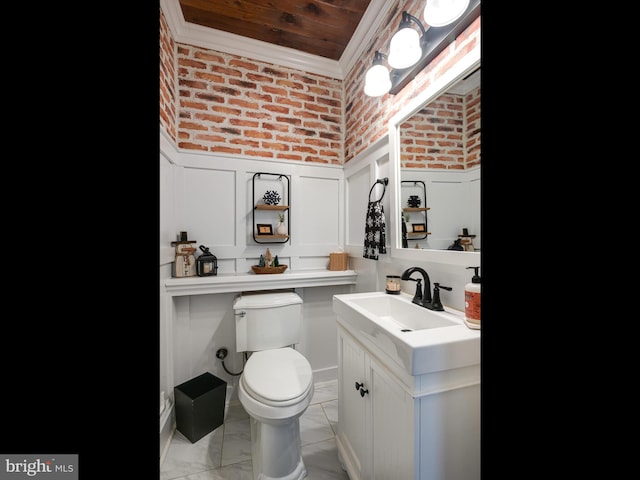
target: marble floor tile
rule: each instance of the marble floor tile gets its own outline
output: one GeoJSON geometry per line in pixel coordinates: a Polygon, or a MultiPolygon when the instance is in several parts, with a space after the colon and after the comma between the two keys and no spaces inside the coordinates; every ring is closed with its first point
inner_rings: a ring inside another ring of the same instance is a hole
{"type": "Polygon", "coordinates": [[[241,403],[236,399],[231,400],[228,406],[225,418],[225,422],[232,422],[238,420],[243,420],[249,418],[241,403]]]}
{"type": "Polygon", "coordinates": [[[224,466],[252,459],[251,458],[251,438],[250,421],[248,417],[245,419],[225,423],[222,451],[221,465],[224,466]]]}
{"type": "Polygon", "coordinates": [[[303,460],[307,469],[307,480],[323,480],[340,479],[349,480],[347,473],[342,468],[339,462],[335,438],[331,439],[308,445],[302,447],[302,452],[303,460]]]}
{"type": "Polygon", "coordinates": [[[193,443],[176,429],[174,432],[165,460],[161,466],[160,473],[160,480],[169,480],[184,477],[191,474],[200,472],[221,466],[221,454],[223,443],[224,424],[215,430],[194,443],[193,443]]]}
{"type": "MultiPolygon", "coordinates": [[[[252,480],[251,443],[250,423],[248,415],[238,400],[231,400],[223,425],[193,444],[177,430],[173,434],[166,456],[160,470],[160,480],[252,480]]],[[[300,418],[300,429],[303,459],[308,472],[306,480],[327,480],[331,479],[348,480],[347,474],[343,471],[339,462],[335,438],[338,420],[337,395],[337,381],[314,383],[314,394],[311,404],[300,418]]]]}
{"type": "Polygon", "coordinates": [[[315,405],[310,405],[299,419],[300,427],[301,445],[307,445],[330,439],[334,437],[334,433],[321,405],[320,403],[315,405]]]}
{"type": "Polygon", "coordinates": [[[321,405],[321,406],[333,430],[334,434],[337,434],[338,416],[338,399],[330,401],[324,402],[321,405]]]}
{"type": "Polygon", "coordinates": [[[332,381],[320,382],[314,385],[314,394],[311,401],[311,404],[322,403],[331,400],[335,400],[338,398],[337,393],[337,379],[332,381]]]}

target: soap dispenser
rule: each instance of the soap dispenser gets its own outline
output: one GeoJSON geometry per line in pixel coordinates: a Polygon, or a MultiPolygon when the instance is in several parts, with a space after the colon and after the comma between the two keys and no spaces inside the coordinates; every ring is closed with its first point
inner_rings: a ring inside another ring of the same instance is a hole
{"type": "Polygon", "coordinates": [[[475,329],[480,329],[481,327],[480,321],[481,315],[481,278],[478,274],[479,267],[467,267],[467,269],[474,269],[475,271],[470,283],[465,284],[465,316],[464,320],[466,325],[470,328],[475,329]]]}

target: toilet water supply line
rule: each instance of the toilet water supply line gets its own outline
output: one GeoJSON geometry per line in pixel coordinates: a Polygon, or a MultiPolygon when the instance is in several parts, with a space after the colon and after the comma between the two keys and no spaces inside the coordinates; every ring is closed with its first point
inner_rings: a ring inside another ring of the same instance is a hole
{"type": "MultiPolygon", "coordinates": [[[[221,359],[224,370],[230,375],[234,376],[238,376],[242,374],[243,372],[243,368],[239,373],[235,373],[228,370],[224,362],[224,357],[225,359],[228,353],[228,352],[226,348],[221,348],[217,350],[216,355],[217,358],[221,359]]],[[[244,361],[248,360],[247,359],[247,352],[244,352],[244,361]]]]}

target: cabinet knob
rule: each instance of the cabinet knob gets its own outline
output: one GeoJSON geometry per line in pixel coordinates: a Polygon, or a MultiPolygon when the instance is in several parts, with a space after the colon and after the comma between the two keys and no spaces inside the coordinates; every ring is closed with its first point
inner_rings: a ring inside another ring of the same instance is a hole
{"type": "Polygon", "coordinates": [[[361,397],[365,397],[363,396],[368,393],[368,390],[363,388],[364,386],[364,384],[363,383],[355,382],[355,386],[356,390],[359,390],[361,397]]]}

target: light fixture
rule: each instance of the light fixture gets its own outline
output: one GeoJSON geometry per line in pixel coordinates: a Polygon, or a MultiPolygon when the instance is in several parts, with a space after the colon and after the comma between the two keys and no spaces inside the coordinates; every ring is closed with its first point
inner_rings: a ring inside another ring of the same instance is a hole
{"type": "Polygon", "coordinates": [[[449,24],[455,21],[467,10],[470,0],[427,0],[424,11],[424,18],[427,24],[431,27],[441,27],[449,24]]]}
{"type": "Polygon", "coordinates": [[[389,71],[382,63],[382,59],[386,56],[378,51],[375,51],[373,65],[366,73],[364,91],[366,95],[373,97],[382,96],[390,90],[391,86],[389,71]]]}
{"type": "Polygon", "coordinates": [[[430,28],[426,29],[420,21],[406,11],[402,11],[402,19],[398,29],[391,39],[389,47],[390,51],[388,56],[376,50],[373,65],[366,73],[364,91],[367,96],[377,97],[387,94],[396,95],[424,68],[432,61],[468,27],[479,17],[481,0],[428,0],[423,13],[430,28]],[[415,22],[422,33],[422,37],[410,23],[415,22]],[[388,68],[382,64],[383,57],[387,59],[388,68]]]}
{"type": "Polygon", "coordinates": [[[402,69],[410,67],[419,61],[422,55],[422,50],[420,37],[417,31],[411,27],[411,21],[414,21],[419,27],[424,37],[425,30],[420,21],[415,17],[404,11],[402,14],[402,20],[398,30],[391,39],[388,60],[389,65],[395,69],[402,69]]]}

